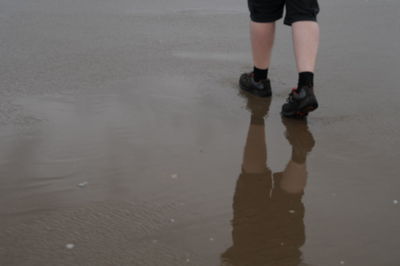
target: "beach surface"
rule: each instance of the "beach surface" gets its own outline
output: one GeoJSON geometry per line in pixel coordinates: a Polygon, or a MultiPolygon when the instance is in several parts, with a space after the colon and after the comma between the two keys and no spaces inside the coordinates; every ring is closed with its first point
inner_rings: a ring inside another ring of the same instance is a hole
{"type": "Polygon", "coordinates": [[[400,266],[400,164],[399,76],[400,72],[400,2],[396,0],[320,0],[321,45],[315,84],[320,106],[306,121],[281,120],[280,109],[297,78],[290,29],[279,21],[270,74],[273,90],[272,100],[262,100],[240,93],[237,84],[240,73],[251,70],[247,2],[242,0],[199,1],[189,0],[0,0],[0,266],[105,265],[200,265],[333,266],[337,265],[384,266],[400,266]]]}

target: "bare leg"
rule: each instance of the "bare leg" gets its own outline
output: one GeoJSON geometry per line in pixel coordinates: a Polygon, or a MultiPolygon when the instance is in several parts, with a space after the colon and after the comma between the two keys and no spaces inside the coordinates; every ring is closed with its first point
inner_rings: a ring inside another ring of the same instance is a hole
{"type": "Polygon", "coordinates": [[[252,49],[253,60],[254,66],[260,69],[265,69],[269,67],[270,63],[271,55],[275,34],[275,23],[262,23],[250,22],[250,30],[252,49]]]}
{"type": "Polygon", "coordinates": [[[319,42],[319,26],[316,22],[312,21],[299,21],[292,24],[292,29],[293,43],[296,60],[298,72],[314,72],[318,50],[319,42]]]}

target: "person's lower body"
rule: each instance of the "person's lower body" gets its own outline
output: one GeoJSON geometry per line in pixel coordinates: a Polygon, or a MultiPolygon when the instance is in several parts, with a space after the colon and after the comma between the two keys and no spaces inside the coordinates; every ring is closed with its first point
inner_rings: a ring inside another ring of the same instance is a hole
{"type": "Polygon", "coordinates": [[[282,108],[282,115],[290,117],[304,117],[311,111],[319,107],[313,91],[314,84],[313,80],[316,60],[319,43],[319,27],[317,23],[317,15],[319,12],[318,0],[248,0],[248,4],[251,18],[250,27],[253,61],[254,68],[252,72],[242,74],[239,81],[241,89],[245,90],[258,96],[267,97],[271,96],[271,89],[268,74],[275,34],[275,22],[283,17],[283,13],[286,6],[286,11],[284,24],[292,27],[293,44],[299,78],[297,87],[291,93],[287,101],[282,108]]]}

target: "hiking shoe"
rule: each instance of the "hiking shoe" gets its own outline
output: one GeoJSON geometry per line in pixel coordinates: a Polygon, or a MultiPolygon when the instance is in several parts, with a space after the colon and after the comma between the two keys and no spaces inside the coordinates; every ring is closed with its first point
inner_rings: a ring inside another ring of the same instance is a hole
{"type": "Polygon", "coordinates": [[[302,118],[307,117],[308,113],[318,108],[318,104],[312,87],[305,86],[299,89],[292,89],[292,91],[289,95],[286,103],[282,107],[281,114],[286,117],[297,118],[302,118]]]}
{"type": "Polygon", "coordinates": [[[253,72],[249,73],[245,73],[241,75],[239,82],[240,88],[245,91],[257,96],[262,97],[270,97],[271,95],[271,89],[270,80],[268,79],[262,80],[258,82],[255,81],[253,72]]]}

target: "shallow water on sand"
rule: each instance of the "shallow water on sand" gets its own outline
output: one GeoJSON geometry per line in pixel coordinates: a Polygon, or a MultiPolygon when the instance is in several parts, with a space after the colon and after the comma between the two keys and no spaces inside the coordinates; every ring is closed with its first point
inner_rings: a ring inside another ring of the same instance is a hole
{"type": "Polygon", "coordinates": [[[262,100],[239,93],[236,83],[238,74],[249,69],[250,57],[247,26],[248,17],[244,1],[220,1],[217,7],[210,1],[171,1],[166,9],[161,8],[160,1],[64,1],[36,0],[30,1],[0,0],[0,7],[0,207],[0,265],[332,265],[399,265],[400,226],[399,133],[397,77],[400,69],[398,22],[400,4],[396,1],[321,1],[321,46],[316,84],[321,107],[305,121],[282,120],[279,115],[280,107],[296,78],[291,47],[289,28],[279,25],[271,73],[273,88],[273,100],[262,100]]]}

